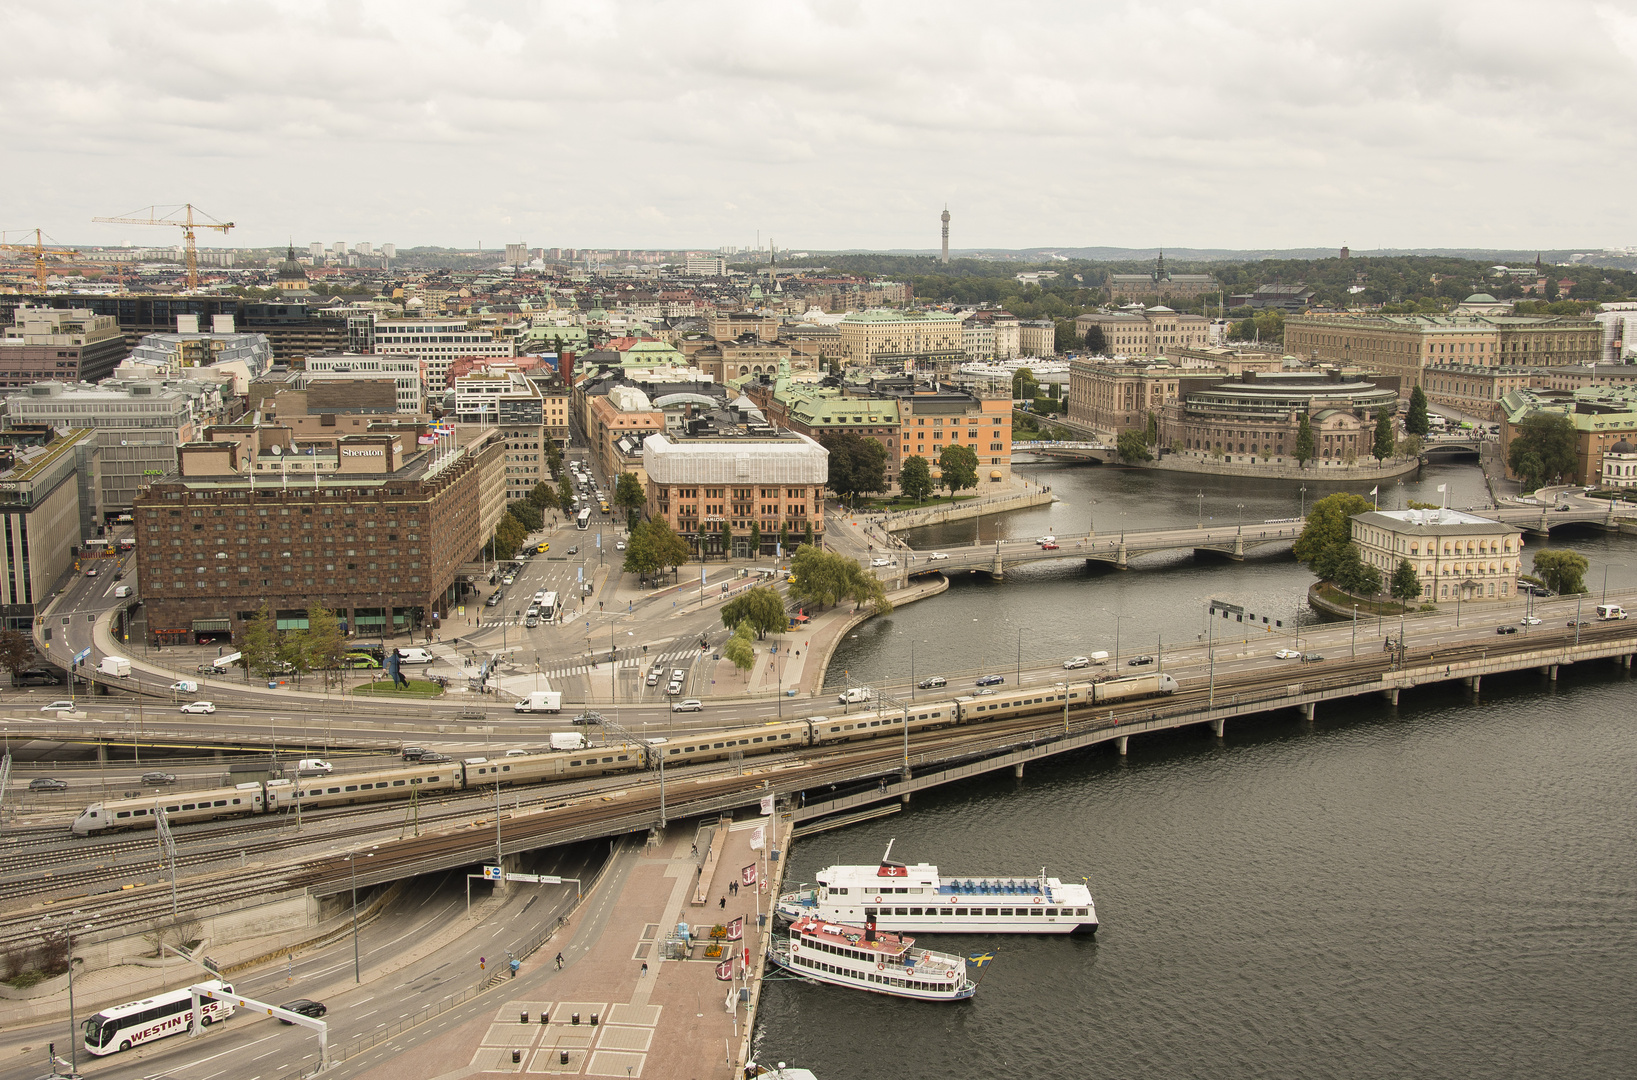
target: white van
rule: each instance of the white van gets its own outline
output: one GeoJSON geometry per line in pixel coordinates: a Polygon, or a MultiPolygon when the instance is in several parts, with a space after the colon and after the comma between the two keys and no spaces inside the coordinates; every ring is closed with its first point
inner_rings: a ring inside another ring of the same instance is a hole
{"type": "Polygon", "coordinates": [[[303,776],[327,776],[333,772],[333,767],[329,762],[319,759],[300,759],[297,764],[297,774],[303,776]]]}
{"type": "Polygon", "coordinates": [[[872,693],[869,687],[854,687],[846,690],[838,696],[838,703],[845,705],[853,703],[865,703],[871,701],[872,693]]]}
{"type": "Polygon", "coordinates": [[[397,649],[400,664],[431,664],[434,659],[433,655],[425,648],[412,647],[397,649]]]}
{"type": "Polygon", "coordinates": [[[123,598],[131,596],[130,586],[124,585],[118,585],[114,591],[115,598],[123,598]]]}
{"type": "Polygon", "coordinates": [[[1611,604],[1601,604],[1596,607],[1596,616],[1600,621],[1619,620],[1624,620],[1629,617],[1621,605],[1611,604]]]}

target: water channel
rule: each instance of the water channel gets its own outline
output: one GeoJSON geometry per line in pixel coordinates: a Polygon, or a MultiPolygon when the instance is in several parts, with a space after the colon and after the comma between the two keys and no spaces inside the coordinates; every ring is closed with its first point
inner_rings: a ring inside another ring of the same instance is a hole
{"type": "MultiPolygon", "coordinates": [[[[1637,744],[1630,736],[1632,681],[1615,666],[1583,665],[1554,685],[1531,673],[1486,679],[1481,699],[1454,685],[1418,688],[1397,707],[1362,697],[1303,723],[1293,711],[1237,723],[1220,742],[1198,728],[1133,741],[1127,759],[1101,749],[1032,766],[1022,782],[1004,774],[922,795],[901,814],[801,841],[792,854],[792,882],[835,862],[872,862],[895,836],[895,857],[933,862],[960,874],[1039,872],[1089,879],[1104,927],[1095,940],[925,937],[922,944],[953,952],[994,951],[976,999],[960,1006],[912,1003],[830,987],[775,981],[765,987],[756,1038],[759,1060],[802,1064],[826,1080],[842,1077],[1379,1077],[1383,1076],[1602,1077],[1629,1071],[1637,1045],[1637,863],[1628,852],[1637,811],[1637,744]]],[[[1011,569],[1005,582],[963,575],[945,595],[863,624],[837,655],[831,682],[909,675],[912,642],[917,675],[1013,670],[1018,653],[1051,657],[1114,647],[1117,623],[1124,652],[1198,635],[1209,597],[1291,619],[1312,577],[1285,553],[1197,565],[1188,554],[1147,556],[1125,573],[1068,560],[1011,569]]],[[[1194,522],[1198,513],[1229,526],[1296,515],[1301,494],[1288,485],[1080,467],[1034,469],[1063,502],[981,525],[983,539],[1194,522]]],[[[1451,505],[1481,505],[1489,497],[1476,466],[1449,465],[1383,488],[1384,509],[1449,484],[1451,505]]],[[[1586,533],[1556,541],[1588,555],[1592,589],[1637,584],[1637,546],[1586,533]]],[[[971,541],[971,523],[926,530],[909,539],[918,549],[971,541]]]]}

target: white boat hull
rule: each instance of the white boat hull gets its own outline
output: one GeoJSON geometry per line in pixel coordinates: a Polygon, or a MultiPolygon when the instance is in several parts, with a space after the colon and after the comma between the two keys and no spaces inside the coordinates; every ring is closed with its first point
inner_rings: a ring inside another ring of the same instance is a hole
{"type": "Polygon", "coordinates": [[[1093,906],[1060,907],[1019,903],[1017,898],[963,898],[961,903],[940,904],[936,907],[905,905],[903,915],[897,906],[862,904],[841,905],[834,900],[818,903],[815,889],[781,894],[776,909],[778,917],[788,922],[809,914],[831,922],[863,924],[873,912],[877,929],[907,933],[1042,934],[1046,935],[1095,934],[1098,926],[1093,906]]]}

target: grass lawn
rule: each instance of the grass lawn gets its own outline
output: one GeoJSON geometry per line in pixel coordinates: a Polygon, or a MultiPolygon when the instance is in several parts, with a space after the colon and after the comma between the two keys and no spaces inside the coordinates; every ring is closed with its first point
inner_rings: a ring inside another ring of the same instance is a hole
{"type": "Polygon", "coordinates": [[[351,692],[355,696],[365,696],[387,698],[429,698],[438,696],[444,693],[444,689],[429,681],[411,679],[407,688],[395,688],[388,677],[378,681],[363,684],[353,688],[351,692]]]}
{"type": "Polygon", "coordinates": [[[1350,607],[1357,602],[1359,614],[1380,615],[1388,616],[1420,610],[1420,606],[1405,606],[1390,600],[1378,603],[1360,599],[1325,582],[1318,591],[1323,598],[1342,607],[1350,607]]]}

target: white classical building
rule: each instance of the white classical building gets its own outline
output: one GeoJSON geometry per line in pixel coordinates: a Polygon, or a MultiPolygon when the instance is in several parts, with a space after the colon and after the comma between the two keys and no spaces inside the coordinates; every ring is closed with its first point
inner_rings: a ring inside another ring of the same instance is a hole
{"type": "Polygon", "coordinates": [[[1516,595],[1523,543],[1521,529],[1504,523],[1451,509],[1371,511],[1352,517],[1352,540],[1359,548],[1362,562],[1380,570],[1385,589],[1403,559],[1415,567],[1422,584],[1422,599],[1431,602],[1455,600],[1472,601],[1510,598],[1516,595]]]}
{"type": "Polygon", "coordinates": [[[1637,487],[1637,447],[1622,439],[1603,454],[1601,483],[1605,488],[1628,488],[1637,487]]]}

